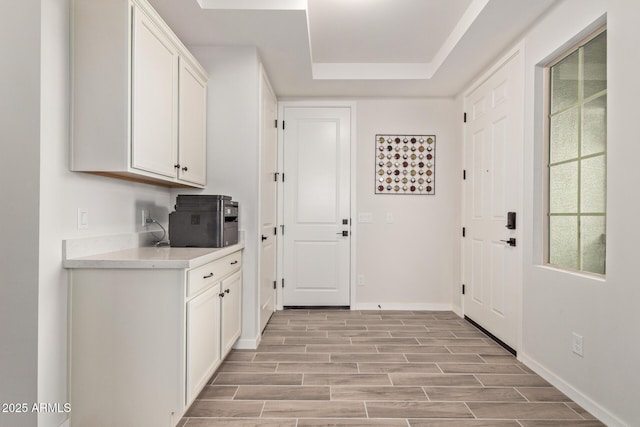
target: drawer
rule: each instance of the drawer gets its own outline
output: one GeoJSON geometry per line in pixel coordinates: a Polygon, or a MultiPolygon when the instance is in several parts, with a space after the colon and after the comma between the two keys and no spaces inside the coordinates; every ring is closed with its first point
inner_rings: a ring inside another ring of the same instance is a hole
{"type": "Polygon", "coordinates": [[[190,270],[187,273],[187,298],[194,296],[204,289],[213,284],[218,282],[230,273],[241,268],[242,262],[242,257],[241,252],[236,252],[220,259],[190,270]]]}

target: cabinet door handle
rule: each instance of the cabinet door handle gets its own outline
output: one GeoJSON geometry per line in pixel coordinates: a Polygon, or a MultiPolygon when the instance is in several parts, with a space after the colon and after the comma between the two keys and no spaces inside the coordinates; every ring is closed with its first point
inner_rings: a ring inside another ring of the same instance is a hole
{"type": "Polygon", "coordinates": [[[213,277],[214,274],[213,273],[209,273],[208,275],[203,276],[203,279],[207,279],[208,278],[213,277]]]}
{"type": "Polygon", "coordinates": [[[174,167],[175,169],[179,169],[180,168],[180,164],[178,163],[179,164],[175,164],[174,167]]]}
{"type": "Polygon", "coordinates": [[[225,295],[224,293],[219,293],[219,297],[223,298],[225,295]]]}
{"type": "Polygon", "coordinates": [[[225,289],[224,292],[228,294],[230,293],[230,289],[225,289]]]}
{"type": "Polygon", "coordinates": [[[232,262],[229,264],[232,265],[238,264],[238,261],[236,260],[232,262]]]}
{"type": "Polygon", "coordinates": [[[182,170],[186,172],[187,170],[188,172],[188,167],[184,166],[186,167],[183,167],[182,170]]]}

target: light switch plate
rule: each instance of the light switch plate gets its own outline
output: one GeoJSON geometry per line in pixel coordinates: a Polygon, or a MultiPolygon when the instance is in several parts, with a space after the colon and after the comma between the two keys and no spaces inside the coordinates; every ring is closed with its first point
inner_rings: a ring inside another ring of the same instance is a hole
{"type": "Polygon", "coordinates": [[[77,228],[80,229],[88,229],[89,227],[89,213],[88,209],[84,208],[78,208],[77,211],[77,228]]]}

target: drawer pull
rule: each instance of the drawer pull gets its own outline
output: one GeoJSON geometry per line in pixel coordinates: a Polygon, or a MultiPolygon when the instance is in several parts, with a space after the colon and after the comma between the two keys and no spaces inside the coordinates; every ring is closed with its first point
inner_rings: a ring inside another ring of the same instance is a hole
{"type": "Polygon", "coordinates": [[[238,264],[238,260],[234,260],[234,261],[229,264],[233,265],[238,264]]]}
{"type": "Polygon", "coordinates": [[[213,273],[209,273],[208,275],[203,276],[203,279],[205,279],[213,277],[214,274],[213,273]]]}

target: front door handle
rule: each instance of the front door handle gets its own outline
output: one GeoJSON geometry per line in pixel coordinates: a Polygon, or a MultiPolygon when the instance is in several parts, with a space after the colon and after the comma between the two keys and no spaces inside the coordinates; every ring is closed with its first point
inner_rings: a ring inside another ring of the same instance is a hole
{"type": "Polygon", "coordinates": [[[349,232],[348,230],[344,230],[344,231],[336,233],[338,235],[340,235],[344,237],[348,237],[349,236],[349,232]]]}
{"type": "Polygon", "coordinates": [[[508,244],[509,246],[514,247],[516,246],[516,239],[514,238],[510,238],[507,240],[501,240],[499,241],[504,242],[508,244]]]}

